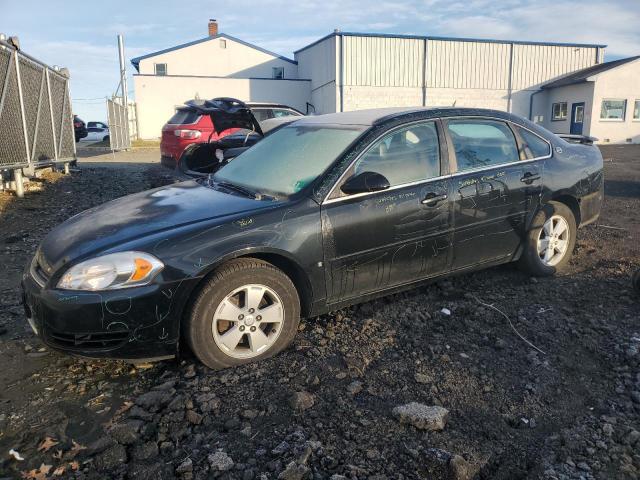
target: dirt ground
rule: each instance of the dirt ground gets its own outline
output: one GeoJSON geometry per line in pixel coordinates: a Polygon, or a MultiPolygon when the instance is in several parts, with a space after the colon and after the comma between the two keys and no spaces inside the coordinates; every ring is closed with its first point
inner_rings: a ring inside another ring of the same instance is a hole
{"type": "Polygon", "coordinates": [[[433,285],[304,321],[293,346],[272,360],[219,372],[206,371],[187,352],[180,360],[135,366],[116,361],[82,360],[47,350],[26,326],[18,287],[22,270],[47,231],[71,215],[113,198],[175,180],[157,164],[157,151],[88,156],[70,176],[51,173],[22,199],[0,193],[0,428],[0,479],[6,478],[273,479],[474,479],[640,479],[640,298],[630,290],[630,274],[640,266],[640,146],[602,147],[605,164],[605,203],[600,222],[580,231],[573,261],[566,275],[538,280],[505,266],[441,281],[433,285]],[[431,432],[398,422],[391,410],[410,401],[448,408],[448,421],[443,431],[431,432]],[[22,462],[9,454],[11,448],[20,454],[22,462]],[[536,348],[516,334],[512,326],[536,348]]]}

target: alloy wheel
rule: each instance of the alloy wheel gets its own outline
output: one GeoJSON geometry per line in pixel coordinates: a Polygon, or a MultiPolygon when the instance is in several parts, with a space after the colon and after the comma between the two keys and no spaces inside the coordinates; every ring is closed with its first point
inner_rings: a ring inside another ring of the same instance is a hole
{"type": "Polygon", "coordinates": [[[255,357],[262,354],[271,348],[276,341],[280,334],[284,320],[284,309],[282,301],[275,291],[265,285],[255,284],[248,284],[234,290],[225,297],[216,309],[212,325],[212,330],[215,342],[222,352],[232,357],[245,359],[255,357]]]}
{"type": "Polygon", "coordinates": [[[570,235],[570,231],[568,223],[565,218],[559,215],[553,215],[545,222],[540,232],[537,244],[537,250],[540,260],[547,266],[551,267],[557,265],[565,257],[569,245],[570,235]]]}

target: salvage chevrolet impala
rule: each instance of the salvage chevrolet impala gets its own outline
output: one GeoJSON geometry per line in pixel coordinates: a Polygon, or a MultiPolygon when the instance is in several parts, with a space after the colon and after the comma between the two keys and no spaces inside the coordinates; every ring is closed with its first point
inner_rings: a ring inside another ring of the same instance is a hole
{"type": "Polygon", "coordinates": [[[567,141],[522,118],[499,111],[456,108],[416,109],[392,108],[305,117],[275,131],[208,176],[131,195],[81,213],[55,228],[43,241],[23,277],[24,303],[29,322],[47,346],[83,356],[145,359],[175,356],[182,339],[205,365],[218,369],[267,358],[283,350],[292,342],[301,316],[310,317],[441,277],[515,261],[531,275],[551,275],[567,266],[575,244],[577,228],[597,220],[603,196],[602,156],[594,145],[567,141]]]}

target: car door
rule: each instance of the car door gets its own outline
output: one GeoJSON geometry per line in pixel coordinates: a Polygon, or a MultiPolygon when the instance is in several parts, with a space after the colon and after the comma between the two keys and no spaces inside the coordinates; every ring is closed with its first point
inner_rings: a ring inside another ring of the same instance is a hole
{"type": "Polygon", "coordinates": [[[100,130],[96,127],[90,127],[88,128],[87,129],[87,135],[83,140],[88,142],[89,141],[98,141],[98,136],[97,132],[100,130]]]}
{"type": "Polygon", "coordinates": [[[533,207],[532,202],[538,198],[542,182],[542,169],[538,163],[527,160],[509,123],[501,120],[484,118],[452,118],[445,122],[445,129],[452,154],[452,180],[449,193],[453,203],[454,224],[452,269],[457,270],[485,263],[505,261],[515,254],[525,234],[527,212],[533,207]]]}
{"type": "Polygon", "coordinates": [[[447,197],[448,186],[446,144],[439,140],[442,136],[441,126],[435,120],[398,128],[383,136],[362,153],[341,178],[323,204],[321,219],[322,225],[328,304],[335,304],[366,294],[414,282],[424,278],[444,273],[449,270],[452,218],[451,205],[447,197]],[[341,186],[350,178],[363,172],[375,172],[387,178],[390,188],[382,191],[348,195],[341,192],[341,186]]]}

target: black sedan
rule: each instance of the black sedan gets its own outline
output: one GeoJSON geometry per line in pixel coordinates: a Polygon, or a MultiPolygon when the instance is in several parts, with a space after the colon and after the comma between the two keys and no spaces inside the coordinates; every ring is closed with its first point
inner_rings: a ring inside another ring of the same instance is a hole
{"type": "Polygon", "coordinates": [[[208,177],[170,185],[121,198],[73,217],[53,230],[43,241],[23,277],[26,312],[32,327],[50,347],[85,356],[145,359],[175,356],[183,338],[200,360],[211,368],[224,368],[273,356],[292,342],[301,316],[310,317],[445,276],[515,261],[532,275],[551,275],[567,266],[575,244],[577,228],[597,220],[603,197],[603,161],[595,146],[568,142],[522,118],[503,112],[462,108],[428,109],[395,108],[332,114],[300,119],[270,134],[208,177]]]}

